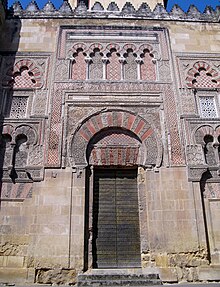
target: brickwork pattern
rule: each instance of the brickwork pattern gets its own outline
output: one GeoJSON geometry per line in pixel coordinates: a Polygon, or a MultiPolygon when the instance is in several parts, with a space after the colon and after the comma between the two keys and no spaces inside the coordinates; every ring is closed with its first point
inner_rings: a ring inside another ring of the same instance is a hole
{"type": "Polygon", "coordinates": [[[21,88],[25,89],[30,88],[39,88],[43,85],[42,72],[40,69],[32,60],[28,59],[23,59],[21,60],[20,60],[15,64],[13,68],[11,67],[7,70],[6,75],[6,76],[3,80],[3,86],[12,86],[15,88],[21,88]]]}
{"type": "Polygon", "coordinates": [[[151,56],[149,52],[150,51],[145,51],[142,59],[143,61],[143,63],[141,65],[141,80],[156,81],[156,69],[155,65],[152,60],[153,60],[152,54],[151,56]]]}
{"type": "Polygon", "coordinates": [[[119,62],[119,57],[117,55],[116,51],[113,51],[109,57],[109,62],[107,64],[107,80],[116,80],[116,81],[121,79],[121,64],[119,62]]]}
{"type": "Polygon", "coordinates": [[[137,63],[135,61],[135,57],[133,51],[134,50],[128,49],[125,63],[124,67],[124,71],[125,75],[124,74],[125,80],[136,80],[137,78],[137,63]]]}
{"type": "MultiPolygon", "coordinates": [[[[138,72],[138,62],[135,57],[132,55],[133,68],[135,75],[131,80],[112,83],[105,81],[98,83],[97,76],[94,78],[94,82],[90,81],[82,83],[81,82],[56,84],[56,88],[57,92],[52,94],[54,98],[53,101],[55,103],[59,101],[60,105],[62,101],[61,98],[64,90],[74,90],[76,93],[82,91],[86,94],[104,93],[115,92],[119,93],[123,92],[145,92],[164,93],[164,98],[166,109],[166,115],[168,115],[168,124],[167,124],[170,136],[170,143],[171,147],[176,146],[172,149],[171,164],[181,164],[184,162],[182,148],[179,137],[174,92],[165,84],[162,85],[154,83],[149,85],[144,82],[136,81],[138,72]]],[[[121,59],[121,63],[118,63],[123,67],[126,54],[130,51],[140,56],[145,51],[149,51],[149,54],[153,63],[162,57],[162,60],[169,60],[168,45],[167,46],[166,33],[163,31],[155,31],[154,35],[155,39],[150,45],[141,43],[135,43],[127,42],[117,43],[104,41],[101,43],[97,42],[93,43],[90,41],[71,43],[71,33],[75,31],[70,29],[69,30],[63,29],[61,35],[62,35],[59,47],[59,51],[62,51],[62,58],[73,56],[77,53],[77,49],[81,49],[88,59],[86,60],[90,61],[90,57],[94,55],[94,51],[98,49],[102,55],[102,59],[99,56],[99,64],[102,60],[102,65],[100,64],[101,71],[104,72],[104,66],[107,60],[107,67],[106,75],[108,81],[109,70],[108,66],[111,59],[111,55],[112,49],[116,51],[117,55],[113,59],[120,55],[121,59]],[[160,44],[156,43],[155,41],[159,41],[160,44]]],[[[59,121],[57,115],[61,115],[61,106],[57,106],[52,108],[51,126],[50,129],[48,157],[47,162],[48,166],[60,166],[61,155],[59,153],[61,150],[62,140],[62,120],[60,116],[59,121]],[[55,149],[57,154],[55,156],[55,149]],[[51,155],[53,152],[54,156],[51,155]]],[[[78,138],[79,144],[84,144],[88,135],[92,131],[80,131],[85,136],[78,138]]],[[[109,32],[118,36],[118,31],[114,31],[105,27],[107,36],[109,32]]],[[[94,28],[81,28],[81,33],[87,33],[89,29],[91,29],[92,34],[94,28]]],[[[148,37],[147,33],[153,33],[148,31],[138,32],[148,37]]],[[[169,65],[166,68],[166,75],[171,73],[169,65]]],[[[79,150],[78,156],[82,159],[82,150],[79,150]]],[[[96,36],[100,34],[101,36],[101,31],[96,31],[96,36]]],[[[119,71],[119,67],[116,74],[118,79],[119,71]]],[[[101,79],[103,79],[103,73],[101,77],[100,69],[99,71],[101,79]]],[[[154,71],[151,75],[153,80],[154,75],[154,71]]],[[[168,77],[164,76],[164,82],[168,77]]],[[[157,67],[155,63],[153,67],[157,67]]],[[[85,159],[83,161],[85,164],[85,159]]]]}
{"type": "Polygon", "coordinates": [[[201,87],[208,88],[216,88],[220,86],[220,76],[218,72],[214,69],[207,63],[203,61],[199,61],[194,64],[192,69],[189,70],[187,75],[186,82],[188,87],[191,88],[197,88],[201,87]]]}
{"type": "Polygon", "coordinates": [[[180,165],[184,164],[183,149],[183,148],[180,141],[179,130],[177,118],[177,109],[175,101],[173,89],[168,86],[165,90],[165,99],[166,111],[166,116],[168,120],[170,136],[171,147],[171,160],[172,164],[176,165],[180,165]]]}
{"type": "Polygon", "coordinates": [[[74,61],[72,67],[72,79],[75,80],[85,80],[86,78],[86,67],[85,56],[83,55],[83,51],[78,51],[77,55],[74,57],[74,61]]]}
{"type": "Polygon", "coordinates": [[[57,90],[57,88],[54,92],[54,95],[52,104],[51,119],[50,130],[48,140],[48,150],[46,147],[47,157],[47,164],[45,165],[54,166],[59,166],[60,164],[60,154],[59,154],[61,142],[60,143],[62,132],[61,109],[62,105],[62,90],[57,90]]]}
{"type": "Polygon", "coordinates": [[[92,53],[91,62],[89,65],[89,78],[92,80],[98,80],[103,79],[103,68],[102,57],[99,50],[97,49],[96,48],[93,55],[92,53]]]}

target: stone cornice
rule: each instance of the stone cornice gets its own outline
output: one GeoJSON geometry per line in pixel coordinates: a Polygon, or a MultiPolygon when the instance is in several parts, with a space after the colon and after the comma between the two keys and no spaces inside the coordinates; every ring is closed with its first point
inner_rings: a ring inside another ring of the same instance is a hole
{"type": "Polygon", "coordinates": [[[178,5],[174,5],[170,12],[167,11],[162,4],[157,4],[155,8],[152,11],[147,3],[142,3],[140,7],[136,10],[130,2],[126,2],[122,9],[120,10],[115,2],[110,3],[107,8],[103,7],[100,2],[96,2],[91,9],[87,9],[84,2],[80,2],[78,6],[74,10],[70,5],[67,0],[64,0],[63,3],[59,9],[56,9],[51,1],[49,0],[41,10],[35,1],[30,2],[26,9],[23,9],[19,1],[14,3],[11,8],[7,11],[7,15],[10,19],[11,17],[28,18],[75,18],[105,18],[132,19],[138,19],[161,20],[175,21],[204,22],[214,22],[218,23],[220,15],[220,6],[217,6],[215,10],[210,6],[207,6],[203,13],[202,13],[193,5],[190,6],[187,12],[184,12],[178,5]]]}

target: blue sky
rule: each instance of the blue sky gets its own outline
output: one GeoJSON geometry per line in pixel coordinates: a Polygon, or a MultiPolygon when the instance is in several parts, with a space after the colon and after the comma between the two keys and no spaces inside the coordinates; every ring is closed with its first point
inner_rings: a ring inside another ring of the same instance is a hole
{"type": "MultiPolygon", "coordinates": [[[[168,0],[168,10],[170,10],[174,4],[178,4],[183,10],[187,11],[187,8],[188,10],[190,4],[192,4],[196,5],[198,9],[202,12],[203,12],[206,6],[209,5],[213,7],[214,8],[218,5],[220,5],[220,1],[218,0],[168,0]]],[[[44,6],[47,1],[48,0],[36,0],[37,3],[40,8],[41,8],[44,6]]],[[[59,8],[63,0],[51,0],[54,4],[56,8],[59,8]]],[[[21,4],[22,4],[23,8],[27,8],[26,7],[30,1],[31,0],[20,0],[21,4]]],[[[9,7],[16,1],[14,0],[8,0],[9,4],[9,7]]],[[[135,0],[126,0],[123,2],[129,1],[131,2],[135,0]]],[[[147,0],[143,0],[143,2],[147,2],[147,0]]],[[[113,1],[117,2],[117,0],[113,0],[113,1]]],[[[103,1],[99,0],[99,2],[101,2],[103,1]]],[[[112,0],[109,0],[110,3],[112,0]]]]}

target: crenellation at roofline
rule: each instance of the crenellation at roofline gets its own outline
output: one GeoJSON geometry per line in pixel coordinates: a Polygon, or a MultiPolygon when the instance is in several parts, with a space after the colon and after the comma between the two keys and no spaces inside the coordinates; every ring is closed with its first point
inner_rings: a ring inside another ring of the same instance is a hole
{"type": "Polygon", "coordinates": [[[202,14],[194,4],[190,6],[187,12],[184,12],[178,5],[174,5],[170,12],[166,10],[164,6],[159,3],[152,10],[147,3],[143,3],[136,9],[130,2],[126,2],[120,10],[116,2],[109,3],[108,7],[104,7],[100,2],[95,2],[91,9],[87,8],[84,2],[80,2],[75,8],[72,8],[68,0],[64,0],[59,9],[56,9],[52,2],[49,0],[41,10],[38,6],[35,0],[32,0],[24,10],[19,1],[16,1],[7,12],[7,17],[32,18],[120,18],[127,19],[131,18],[142,19],[154,19],[182,21],[209,22],[219,22],[220,12],[220,6],[217,6],[215,10],[210,6],[206,7],[202,14]]]}

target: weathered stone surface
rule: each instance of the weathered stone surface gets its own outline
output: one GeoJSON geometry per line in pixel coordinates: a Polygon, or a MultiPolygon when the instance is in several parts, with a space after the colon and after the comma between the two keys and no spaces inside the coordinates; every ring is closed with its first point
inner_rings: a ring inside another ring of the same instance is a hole
{"type": "Polygon", "coordinates": [[[20,256],[7,256],[6,267],[17,268],[22,268],[24,264],[24,257],[20,256]]]}
{"type": "Polygon", "coordinates": [[[40,269],[42,270],[37,270],[36,279],[36,283],[41,284],[75,284],[76,282],[76,272],[75,270],[61,269],[48,270],[44,270],[40,269]]]}
{"type": "Polygon", "coordinates": [[[161,280],[164,282],[174,283],[178,282],[178,278],[176,268],[169,267],[165,267],[163,268],[159,268],[160,276],[161,280]]]}
{"type": "Polygon", "coordinates": [[[17,283],[24,284],[25,281],[26,283],[27,273],[27,269],[17,268],[0,268],[0,283],[17,283]]]}
{"type": "Polygon", "coordinates": [[[198,279],[201,281],[219,281],[220,279],[220,266],[200,266],[198,270],[198,279]]]}
{"type": "MultiPolygon", "coordinates": [[[[159,268],[163,282],[191,282],[219,280],[220,251],[220,202],[219,153],[220,131],[219,125],[220,51],[219,8],[215,10],[207,7],[203,14],[192,5],[187,13],[176,5],[169,13],[162,5],[163,1],[149,0],[147,5],[137,0],[130,3],[105,1],[100,2],[90,1],[88,8],[84,2],[64,1],[58,10],[50,1],[41,9],[33,0],[24,10],[18,1],[7,13],[4,25],[0,22],[0,183],[0,278],[6,282],[17,281],[46,284],[75,284],[77,275],[95,266],[96,239],[93,198],[94,176],[97,168],[131,168],[137,170],[138,209],[140,224],[140,248],[137,252],[143,269],[159,268]]],[[[125,228],[123,220],[120,228],[125,228]]],[[[111,198],[111,190],[107,197],[111,198]]]]}
{"type": "Polygon", "coordinates": [[[156,256],[155,254],[155,258],[156,266],[157,266],[165,268],[168,267],[168,255],[166,254],[157,254],[156,256]]]}
{"type": "Polygon", "coordinates": [[[141,269],[132,269],[105,269],[95,270],[91,272],[87,272],[78,276],[77,285],[78,287],[103,286],[133,286],[131,287],[161,285],[162,283],[156,270],[151,270],[149,269],[147,273],[142,273],[141,269]]]}

